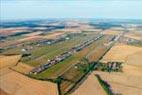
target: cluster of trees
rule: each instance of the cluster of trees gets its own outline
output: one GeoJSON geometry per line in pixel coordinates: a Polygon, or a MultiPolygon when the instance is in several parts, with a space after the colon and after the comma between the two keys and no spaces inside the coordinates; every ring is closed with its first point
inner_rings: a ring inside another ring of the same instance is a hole
{"type": "Polygon", "coordinates": [[[98,70],[110,72],[121,72],[122,70],[122,62],[115,62],[101,63],[101,62],[97,64],[96,70],[98,70]]]}

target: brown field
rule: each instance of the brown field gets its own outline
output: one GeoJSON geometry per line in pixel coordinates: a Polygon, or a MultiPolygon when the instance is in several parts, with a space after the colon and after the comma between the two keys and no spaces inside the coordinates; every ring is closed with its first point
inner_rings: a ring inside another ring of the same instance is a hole
{"type": "Polygon", "coordinates": [[[4,42],[0,42],[0,47],[4,47],[3,48],[10,45],[17,44],[17,42],[15,41],[6,41],[4,42]]]}
{"type": "Polygon", "coordinates": [[[89,75],[87,79],[70,95],[107,95],[103,88],[101,86],[94,74],[92,73],[93,74],[89,75]]]}
{"type": "Polygon", "coordinates": [[[103,31],[103,34],[108,35],[118,35],[122,33],[124,31],[120,31],[108,29],[108,30],[103,31]]]}
{"type": "Polygon", "coordinates": [[[125,62],[127,57],[130,55],[132,55],[136,53],[137,52],[138,52],[142,51],[142,48],[141,47],[137,47],[128,45],[120,44],[116,44],[118,45],[113,46],[109,52],[105,55],[101,61],[105,62],[112,61],[125,62]]]}
{"type": "Polygon", "coordinates": [[[0,69],[7,67],[13,66],[17,64],[21,57],[21,55],[15,55],[11,56],[0,56],[0,69]]]}
{"type": "Polygon", "coordinates": [[[137,52],[133,54],[128,56],[126,59],[126,61],[123,67],[123,72],[126,74],[136,76],[142,76],[142,50],[141,52],[137,52]]]}
{"type": "Polygon", "coordinates": [[[11,72],[5,75],[1,76],[0,83],[0,85],[1,83],[0,88],[6,92],[11,95],[57,95],[58,91],[57,93],[57,88],[56,84],[54,84],[50,82],[40,81],[29,78],[21,74],[11,70],[11,72]]]}
{"type": "Polygon", "coordinates": [[[63,35],[64,34],[66,33],[64,32],[55,32],[53,33],[52,33],[48,35],[42,37],[42,38],[49,39],[55,39],[63,35]]]}
{"type": "Polygon", "coordinates": [[[0,35],[7,36],[11,35],[18,32],[25,32],[23,31],[28,32],[25,30],[29,29],[25,27],[21,27],[19,28],[8,28],[0,29],[0,35]]]}
{"type": "Polygon", "coordinates": [[[34,36],[29,36],[22,38],[21,38],[17,40],[10,41],[0,42],[0,47],[1,47],[5,48],[6,46],[15,45],[19,45],[25,42],[30,41],[36,41],[44,39],[42,36],[36,35],[34,36]]]}
{"type": "Polygon", "coordinates": [[[118,73],[114,72],[114,73],[103,72],[97,71],[92,72],[95,74],[99,74],[101,78],[107,82],[109,84],[110,84],[111,87],[113,92],[118,94],[127,95],[142,95],[142,89],[141,91],[142,87],[142,76],[135,76],[123,73],[118,73]]]}
{"type": "Polygon", "coordinates": [[[55,31],[58,31],[71,33],[81,33],[80,29],[76,28],[66,28],[64,29],[59,29],[55,31]]]}
{"type": "Polygon", "coordinates": [[[9,95],[5,92],[4,92],[0,87],[0,95],[9,95]]]}
{"type": "Polygon", "coordinates": [[[33,67],[23,63],[19,62],[18,65],[17,65],[13,67],[11,67],[12,69],[16,71],[24,74],[28,74],[33,68],[33,67]]]}
{"type": "MultiPolygon", "coordinates": [[[[2,91],[8,93],[10,95],[58,95],[57,85],[53,83],[45,81],[41,81],[33,79],[32,79],[17,72],[9,68],[12,67],[13,67],[13,65],[17,64],[18,61],[21,57],[21,55],[16,55],[14,56],[8,56],[10,57],[4,56],[0,56],[1,60],[1,65],[2,65],[0,69],[0,87],[2,91]]],[[[18,64],[16,68],[20,69],[24,71],[29,69],[29,67],[25,66],[20,64],[20,65],[18,64]]]]}
{"type": "Polygon", "coordinates": [[[125,64],[124,63],[123,69],[123,73],[128,74],[126,75],[131,75],[135,77],[138,76],[142,76],[142,66],[136,66],[125,64]]]}
{"type": "Polygon", "coordinates": [[[142,34],[138,33],[136,33],[130,32],[132,33],[127,33],[123,36],[125,37],[137,40],[142,40],[142,34]]]}
{"type": "Polygon", "coordinates": [[[112,48],[106,55],[103,59],[104,61],[104,59],[108,61],[116,60],[118,61],[122,61],[124,62],[122,70],[122,72],[116,73],[117,72],[110,73],[104,72],[100,72],[94,71],[95,74],[98,74],[106,81],[111,85],[113,92],[118,93],[124,95],[141,95],[142,93],[142,75],[142,48],[138,47],[131,46],[120,44],[122,45],[117,45],[112,48]],[[108,59],[109,57],[110,55],[110,59],[108,59]]]}
{"type": "Polygon", "coordinates": [[[43,38],[40,36],[28,36],[30,37],[26,37],[18,40],[18,42],[30,41],[37,40],[43,38]]]}
{"type": "Polygon", "coordinates": [[[135,53],[131,55],[129,55],[126,59],[126,64],[137,66],[142,66],[142,51],[140,51],[135,53]]]}
{"type": "Polygon", "coordinates": [[[27,34],[23,35],[26,36],[28,37],[29,36],[36,36],[42,33],[42,31],[37,31],[39,32],[34,32],[27,34]]]}

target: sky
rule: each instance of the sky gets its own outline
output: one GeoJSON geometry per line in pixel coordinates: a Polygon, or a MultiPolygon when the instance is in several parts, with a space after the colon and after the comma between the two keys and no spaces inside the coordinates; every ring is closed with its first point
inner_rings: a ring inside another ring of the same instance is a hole
{"type": "Polygon", "coordinates": [[[141,13],[142,7],[142,0],[0,0],[0,19],[3,20],[18,20],[33,19],[37,19],[56,18],[93,18],[104,19],[108,18],[119,19],[142,19],[142,11],[141,13]]]}

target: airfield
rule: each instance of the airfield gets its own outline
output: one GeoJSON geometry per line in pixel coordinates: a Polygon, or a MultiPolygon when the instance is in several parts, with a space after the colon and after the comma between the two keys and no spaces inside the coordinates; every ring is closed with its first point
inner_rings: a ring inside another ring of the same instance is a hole
{"type": "Polygon", "coordinates": [[[141,80],[142,76],[141,72],[142,72],[142,32],[141,24],[136,24],[134,28],[133,25],[125,24],[121,22],[113,26],[111,22],[108,23],[109,27],[103,26],[98,23],[93,24],[79,21],[58,21],[56,22],[45,23],[38,22],[38,25],[33,22],[30,22],[30,25],[24,25],[16,27],[9,26],[3,26],[0,30],[0,92],[4,95],[87,95],[85,94],[94,95],[112,95],[116,94],[125,95],[140,95],[142,87],[141,80]]]}

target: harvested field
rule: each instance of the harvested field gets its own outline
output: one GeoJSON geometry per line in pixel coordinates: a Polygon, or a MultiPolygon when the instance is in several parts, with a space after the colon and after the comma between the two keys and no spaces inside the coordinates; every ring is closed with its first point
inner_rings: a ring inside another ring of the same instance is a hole
{"type": "Polygon", "coordinates": [[[57,39],[59,37],[64,35],[66,33],[64,32],[55,32],[53,33],[52,33],[46,36],[44,36],[41,38],[48,39],[57,39]]]}
{"type": "Polygon", "coordinates": [[[133,54],[128,56],[126,59],[126,61],[123,67],[123,72],[126,74],[136,76],[142,76],[142,50],[141,52],[137,52],[133,54]]]}
{"type": "Polygon", "coordinates": [[[40,36],[31,36],[29,37],[23,38],[18,40],[18,42],[29,41],[38,40],[43,38],[40,36]]]}
{"type": "Polygon", "coordinates": [[[89,75],[87,79],[70,95],[107,95],[103,88],[102,88],[95,75],[94,74],[90,74],[92,75],[89,75]]]}
{"type": "Polygon", "coordinates": [[[95,74],[99,74],[101,77],[102,78],[110,84],[112,88],[113,92],[118,93],[116,94],[129,95],[141,95],[142,93],[141,88],[142,90],[142,81],[140,80],[142,77],[142,49],[141,47],[137,47],[128,45],[121,44],[117,44],[106,54],[102,60],[104,62],[114,61],[115,62],[124,62],[123,66],[122,71],[121,73],[114,73],[100,72],[94,71],[95,74]]]}
{"type": "Polygon", "coordinates": [[[8,36],[14,34],[14,33],[23,32],[27,32],[28,28],[26,27],[22,27],[18,28],[8,28],[0,29],[0,35],[4,36],[8,36]]]}
{"type": "Polygon", "coordinates": [[[81,33],[81,30],[78,28],[67,28],[63,29],[59,29],[55,31],[60,31],[68,33],[81,33]]]}
{"type": "Polygon", "coordinates": [[[0,87],[0,95],[9,95],[5,92],[4,92],[0,87]]]}
{"type": "Polygon", "coordinates": [[[111,30],[108,29],[108,30],[103,31],[103,34],[108,35],[118,35],[122,33],[123,31],[111,30]]]}
{"type": "Polygon", "coordinates": [[[132,65],[135,66],[142,66],[142,51],[139,51],[135,53],[128,56],[127,56],[126,60],[126,64],[132,65]]]}
{"type": "Polygon", "coordinates": [[[32,79],[13,71],[11,71],[11,72],[5,75],[1,76],[0,81],[0,88],[6,92],[11,95],[58,95],[57,85],[50,82],[45,81],[47,82],[45,82],[32,79]]]}
{"type": "Polygon", "coordinates": [[[16,66],[12,67],[11,68],[16,71],[24,74],[28,74],[33,68],[33,67],[23,63],[19,62],[16,66]]]}
{"type": "Polygon", "coordinates": [[[127,57],[130,55],[132,55],[136,53],[137,52],[141,52],[142,50],[142,48],[141,47],[137,47],[128,45],[120,44],[116,44],[118,45],[113,46],[109,52],[105,55],[101,61],[104,62],[111,62],[109,61],[113,62],[111,61],[118,62],[116,61],[121,62],[125,62],[127,57]]]}
{"type": "Polygon", "coordinates": [[[21,55],[14,55],[10,56],[0,56],[0,69],[7,67],[13,66],[17,64],[21,57],[21,55]]]}
{"type": "Polygon", "coordinates": [[[96,61],[102,56],[104,52],[106,52],[107,49],[109,45],[104,45],[107,43],[109,43],[109,39],[113,36],[107,36],[109,35],[105,36],[103,40],[97,43],[97,46],[93,49],[95,50],[90,51],[86,57],[88,58],[90,62],[92,62],[96,61]]]}
{"type": "Polygon", "coordinates": [[[26,36],[36,36],[44,32],[40,31],[37,31],[39,32],[34,32],[27,34],[23,35],[26,36]]]}
{"type": "Polygon", "coordinates": [[[127,33],[123,36],[126,37],[137,40],[142,40],[142,34],[138,33],[136,33],[130,32],[132,33],[127,33]]]}
{"type": "Polygon", "coordinates": [[[111,87],[113,92],[118,94],[127,95],[141,95],[142,93],[142,89],[141,91],[142,87],[142,80],[140,80],[142,77],[142,76],[136,76],[130,75],[123,73],[117,73],[116,72],[114,73],[103,72],[95,71],[92,73],[97,74],[99,74],[102,79],[106,81],[107,81],[108,85],[109,83],[111,87]]]}
{"type": "MultiPolygon", "coordinates": [[[[53,83],[45,81],[41,81],[33,79],[32,79],[17,72],[10,69],[8,69],[14,66],[12,65],[15,65],[21,57],[21,55],[17,55],[9,57],[1,56],[0,58],[2,59],[1,64],[2,62],[2,67],[0,69],[0,89],[5,92],[9,94],[10,95],[58,95],[57,85],[53,83]],[[4,64],[5,63],[7,64],[4,64]]],[[[17,68],[19,69],[24,70],[26,69],[22,67],[26,67],[27,69],[27,66],[23,66],[17,65],[18,67],[20,66],[21,68],[17,68]]]]}
{"type": "MultiPolygon", "coordinates": [[[[136,77],[137,76],[142,76],[142,66],[137,66],[125,64],[123,66],[123,73],[128,74],[126,75],[131,75],[136,77]]],[[[141,60],[141,62],[142,62],[142,61],[141,60]]]]}
{"type": "Polygon", "coordinates": [[[43,36],[37,36],[39,35],[35,36],[37,35],[33,36],[24,37],[13,40],[8,41],[0,42],[0,47],[3,47],[4,48],[11,45],[19,45],[25,42],[30,41],[36,41],[44,39],[41,37],[43,36]]]}

